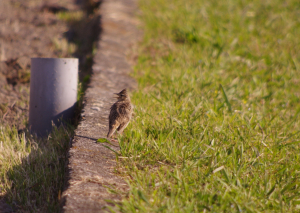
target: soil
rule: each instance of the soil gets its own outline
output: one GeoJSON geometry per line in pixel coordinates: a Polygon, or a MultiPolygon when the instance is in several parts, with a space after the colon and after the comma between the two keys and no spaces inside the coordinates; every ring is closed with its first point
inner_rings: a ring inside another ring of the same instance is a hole
{"type": "Polygon", "coordinates": [[[30,58],[37,57],[77,57],[80,59],[81,79],[86,75],[91,72],[92,61],[90,60],[94,43],[98,38],[100,32],[99,18],[99,14],[93,16],[93,9],[98,8],[100,4],[100,0],[10,0],[0,0],[0,119],[4,123],[10,126],[14,126],[19,130],[25,128],[28,120],[29,100],[30,68],[30,58]],[[79,20],[68,22],[59,18],[58,13],[63,12],[74,12],[77,11],[83,11],[84,17],[79,20]],[[69,50],[68,43],[74,43],[76,51],[69,50]],[[80,42],[80,46],[76,45],[80,42]]]}
{"type": "Polygon", "coordinates": [[[68,29],[65,23],[59,21],[55,14],[51,11],[42,9],[43,2],[31,1],[12,0],[10,1],[0,1],[0,116],[6,124],[20,128],[24,128],[26,123],[26,119],[28,112],[29,93],[30,71],[30,57],[58,57],[59,53],[55,51],[52,40],[55,37],[62,37],[64,32],[68,29]]]}

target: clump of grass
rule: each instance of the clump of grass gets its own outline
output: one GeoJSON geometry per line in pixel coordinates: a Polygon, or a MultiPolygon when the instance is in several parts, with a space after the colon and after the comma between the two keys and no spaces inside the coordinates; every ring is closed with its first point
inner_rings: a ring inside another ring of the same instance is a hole
{"type": "Polygon", "coordinates": [[[66,153],[69,147],[70,140],[73,136],[73,126],[61,125],[60,128],[53,127],[53,132],[46,139],[38,139],[25,133],[19,134],[16,129],[5,126],[0,126],[0,164],[1,194],[5,196],[9,203],[11,203],[17,211],[48,212],[55,212],[59,211],[59,200],[63,189],[65,170],[67,159],[66,153]]]}
{"type": "Polygon", "coordinates": [[[60,57],[69,57],[76,52],[77,48],[77,45],[73,43],[71,43],[65,38],[58,38],[56,37],[52,39],[52,43],[53,43],[54,50],[59,56],[60,57]]]}
{"type": "Polygon", "coordinates": [[[119,207],[122,212],[297,212],[300,208],[299,178],[300,138],[299,104],[300,78],[299,68],[300,26],[297,21],[299,4],[296,0],[284,1],[210,1],[174,0],[142,1],[140,3],[144,25],[145,37],[140,46],[141,52],[137,63],[135,75],[139,83],[139,88],[133,95],[132,100],[136,106],[136,117],[120,140],[121,154],[128,158],[119,158],[121,172],[128,177],[131,189],[119,207]]]}
{"type": "Polygon", "coordinates": [[[57,16],[59,19],[69,23],[72,22],[78,22],[82,20],[84,18],[85,14],[83,11],[78,10],[76,11],[64,11],[57,13],[57,16]]]}

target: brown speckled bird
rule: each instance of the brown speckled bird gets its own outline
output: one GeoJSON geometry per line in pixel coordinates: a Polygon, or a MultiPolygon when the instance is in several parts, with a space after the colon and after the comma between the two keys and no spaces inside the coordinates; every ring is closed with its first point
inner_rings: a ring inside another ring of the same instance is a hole
{"type": "MultiPolygon", "coordinates": [[[[118,101],[112,105],[110,109],[109,122],[109,130],[107,136],[108,139],[112,137],[115,131],[117,130],[120,135],[127,126],[131,119],[133,111],[133,107],[129,96],[127,93],[126,89],[123,89],[120,93],[115,93],[117,96],[118,101]]],[[[111,140],[115,141],[114,139],[111,140]]]]}

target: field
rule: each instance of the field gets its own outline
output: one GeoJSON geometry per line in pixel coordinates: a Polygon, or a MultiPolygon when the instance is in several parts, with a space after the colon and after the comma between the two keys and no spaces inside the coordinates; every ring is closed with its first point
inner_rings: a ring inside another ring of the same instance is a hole
{"type": "MultiPolygon", "coordinates": [[[[300,107],[300,2],[295,0],[282,1],[278,0],[253,1],[247,0],[210,1],[198,0],[139,0],[140,18],[145,37],[139,45],[138,59],[133,75],[139,83],[139,89],[132,93],[132,101],[135,105],[135,117],[120,138],[121,156],[117,155],[118,165],[116,169],[129,183],[130,191],[125,193],[122,202],[117,204],[120,212],[300,212],[299,178],[300,174],[300,123],[299,119],[300,107]]],[[[30,72],[29,57],[81,57],[81,83],[86,84],[89,80],[95,46],[99,32],[94,26],[99,26],[97,14],[73,9],[56,13],[38,8],[33,1],[14,0],[9,2],[0,2],[9,9],[2,8],[1,30],[0,71],[1,98],[0,109],[0,195],[16,212],[59,212],[59,200],[63,189],[67,151],[74,127],[65,125],[55,131],[44,140],[35,139],[25,129],[27,123],[29,82],[30,72]],[[20,46],[18,40],[29,40],[20,46]],[[35,34],[27,33],[30,28],[35,34]],[[5,42],[12,38],[15,42],[5,42]]],[[[86,85],[83,85],[78,96],[79,104],[86,85]]],[[[71,6],[70,1],[64,1],[65,5],[71,6]]]]}
{"type": "Polygon", "coordinates": [[[138,61],[133,74],[139,84],[138,90],[132,94],[132,100],[136,107],[135,117],[120,140],[122,158],[118,159],[119,169],[130,184],[131,190],[124,198],[119,207],[122,212],[300,212],[299,178],[300,174],[300,135],[299,106],[300,98],[300,2],[295,0],[282,1],[278,0],[255,1],[245,0],[212,1],[196,0],[140,0],[141,20],[143,24],[144,38],[140,45],[138,61]]]}

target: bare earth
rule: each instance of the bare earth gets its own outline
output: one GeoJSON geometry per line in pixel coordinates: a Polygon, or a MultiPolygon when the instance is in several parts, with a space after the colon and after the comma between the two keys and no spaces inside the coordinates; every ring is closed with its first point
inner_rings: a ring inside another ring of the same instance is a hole
{"type": "MultiPolygon", "coordinates": [[[[27,0],[0,0],[0,116],[5,122],[18,128],[24,128],[26,123],[22,122],[27,119],[28,113],[29,87],[30,73],[30,57],[60,57],[63,53],[55,48],[54,39],[62,40],[66,31],[68,31],[68,26],[62,21],[58,19],[54,12],[47,9],[46,4],[51,5],[55,5],[57,1],[27,0]]],[[[72,0],[62,0],[59,4],[67,10],[76,10],[80,6],[75,4],[72,0]]]]}

